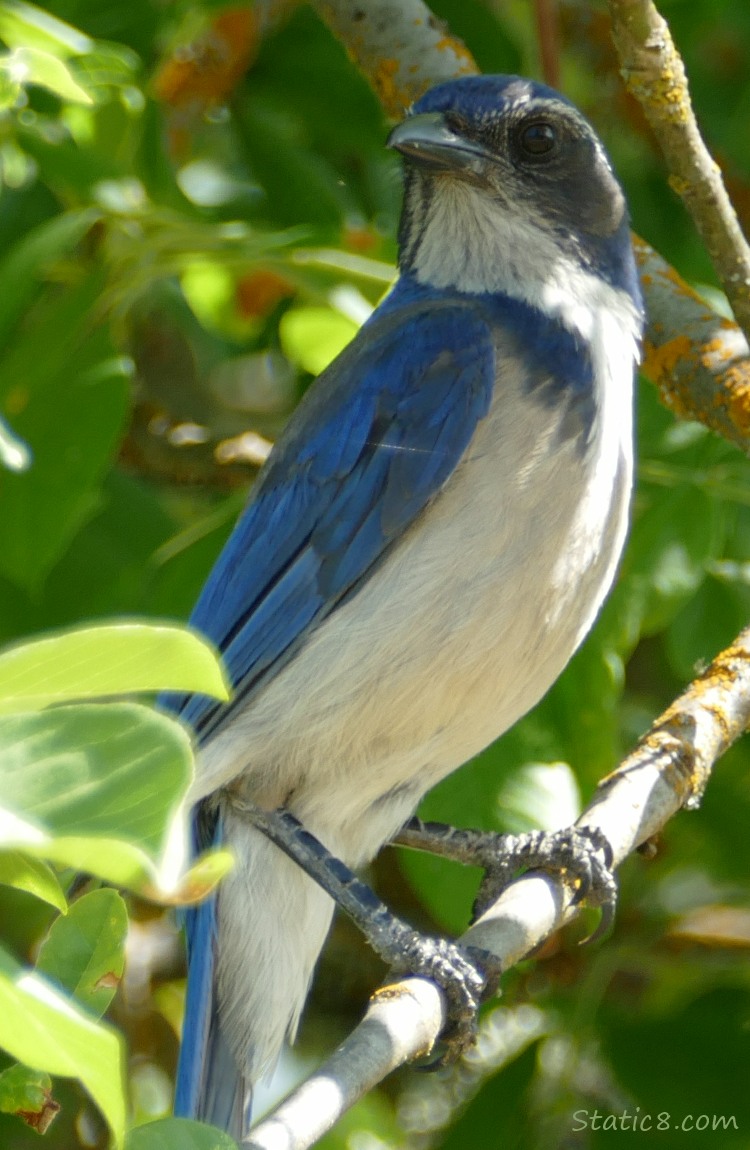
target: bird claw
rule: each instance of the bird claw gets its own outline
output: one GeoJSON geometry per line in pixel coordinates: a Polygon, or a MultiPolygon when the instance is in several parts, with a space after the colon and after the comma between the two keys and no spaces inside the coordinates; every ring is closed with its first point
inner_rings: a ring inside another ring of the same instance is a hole
{"type": "Polygon", "coordinates": [[[608,931],[614,919],[617,897],[617,886],[611,869],[613,858],[611,845],[605,835],[597,827],[575,826],[554,832],[532,832],[526,835],[512,836],[512,850],[508,849],[508,836],[498,835],[495,856],[491,858],[491,848],[485,847],[482,861],[485,871],[473,909],[473,921],[480,917],[499,896],[522,864],[525,869],[541,869],[571,876],[577,884],[572,903],[578,904],[584,901],[601,908],[602,914],[598,927],[586,941],[599,937],[608,931]]]}
{"type": "Polygon", "coordinates": [[[478,948],[464,947],[447,939],[423,935],[411,929],[400,941],[398,957],[391,972],[400,978],[421,977],[434,981],[445,993],[447,1022],[439,1041],[443,1049],[438,1059],[425,1068],[434,1069],[451,1064],[474,1045],[476,1039],[477,1015],[481,1002],[496,990],[500,972],[492,955],[478,948]]]}

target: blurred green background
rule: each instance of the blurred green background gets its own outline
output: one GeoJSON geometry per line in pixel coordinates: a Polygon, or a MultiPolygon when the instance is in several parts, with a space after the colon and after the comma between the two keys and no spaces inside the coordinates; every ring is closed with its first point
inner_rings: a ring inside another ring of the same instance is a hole
{"type": "MultiPolygon", "coordinates": [[[[388,128],[375,97],[327,30],[305,5],[259,43],[251,8],[211,3],[63,0],[41,8],[0,1],[0,547],[0,644],[83,620],[129,615],[184,620],[233,522],[265,452],[314,375],[351,336],[391,281],[400,195],[399,164],[382,146],[388,128]]],[[[603,943],[579,948],[587,923],[577,922],[505,979],[503,999],[487,1008],[479,1051],[468,1067],[430,1076],[407,1070],[392,1077],[322,1142],[330,1150],[592,1147],[637,1143],[605,1116],[652,1115],[653,1131],[638,1130],[638,1147],[750,1147],[750,832],[750,746],[744,744],[722,761],[699,813],[679,815],[666,830],[654,861],[631,859],[621,871],[622,898],[614,934],[603,943]]],[[[568,823],[595,785],[700,666],[735,636],[750,615],[750,478],[742,455],[696,424],[676,423],[644,381],[639,393],[639,464],[633,528],[617,586],[588,642],[544,702],[500,742],[428,797],[424,813],[463,825],[511,829],[568,823]]],[[[639,109],[622,92],[603,3],[559,0],[559,83],[590,117],[607,143],[630,200],[635,229],[721,308],[710,265],[677,198],[639,109]]],[[[734,0],[664,0],[661,6],[685,59],[698,118],[746,223],[750,212],[750,6],[734,0]]],[[[169,1112],[184,975],[178,936],[168,915],[132,899],[128,967],[109,1017],[127,1036],[134,1120],[144,1122],[169,1112]]],[[[352,1027],[383,971],[348,923],[341,921],[325,954],[288,1078],[313,1064],[352,1027]]],[[[439,861],[389,849],[374,865],[373,880],[394,908],[425,929],[459,931],[466,925],[477,876],[439,861]]],[[[532,0],[438,0],[432,7],[467,44],[483,70],[542,75],[532,0]]],[[[53,1085],[62,1110],[44,1138],[51,1148],[104,1147],[107,1131],[86,1095],[69,1079],[53,1085]]],[[[5,944],[24,960],[33,958],[56,912],[27,894],[0,887],[0,929],[5,944]]],[[[18,1118],[0,1114],[0,1147],[21,1150],[41,1143],[18,1118]]]]}

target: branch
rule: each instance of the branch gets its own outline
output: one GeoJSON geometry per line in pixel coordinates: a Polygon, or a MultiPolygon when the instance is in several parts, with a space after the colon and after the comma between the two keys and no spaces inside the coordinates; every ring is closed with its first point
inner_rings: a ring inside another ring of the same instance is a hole
{"type": "MultiPolygon", "coordinates": [[[[642,240],[637,240],[637,253],[642,271],[641,280],[649,321],[645,344],[644,374],[659,387],[663,401],[682,418],[697,419],[734,442],[745,452],[750,451],[750,359],[746,342],[736,325],[713,314],[671,266],[642,240]]],[[[478,70],[466,46],[446,31],[421,0],[326,0],[309,1],[340,39],[379,96],[387,112],[396,118],[433,84],[478,70]]],[[[611,4],[632,4],[636,0],[611,0],[611,4]]]]}
{"type": "Polygon", "coordinates": [[[715,313],[656,251],[638,237],[633,239],[644,292],[652,318],[644,338],[642,371],[659,389],[662,402],[680,418],[698,420],[745,451],[750,450],[750,360],[747,340],[737,325],[715,313]]]}
{"type": "Polygon", "coordinates": [[[609,0],[613,38],[621,63],[621,72],[628,89],[640,103],[663,153],[670,172],[669,183],[682,198],[708,251],[736,318],[746,333],[750,333],[750,251],[725,188],[719,167],[710,154],[700,133],[692,107],[683,62],[673,42],[668,25],[650,0],[609,0]]]}
{"type": "Polygon", "coordinates": [[[560,37],[558,0],[534,0],[534,12],[539,50],[539,57],[542,75],[546,84],[559,89],[561,82],[560,53],[560,37]]]}
{"type": "MultiPolygon", "coordinates": [[[[714,763],[750,724],[750,631],[748,627],[664,713],[615,772],[604,778],[577,824],[601,829],[612,845],[615,865],[658,832],[678,809],[697,806],[714,763]]],[[[362,1022],[326,1063],[258,1125],[243,1143],[245,1150],[307,1150],[361,1097],[397,1067],[430,1051],[445,1023],[445,999],[436,985],[422,978],[409,978],[376,992],[362,1022]]],[[[526,874],[507,887],[493,906],[462,936],[461,943],[492,951],[506,969],[523,959],[575,914],[574,895],[562,877],[538,872],[526,874]]]]}
{"type": "Polygon", "coordinates": [[[349,54],[373,87],[388,115],[399,119],[407,107],[433,85],[460,75],[476,73],[477,67],[469,51],[426,6],[421,0],[369,0],[356,4],[349,0],[311,0],[312,5],[345,46],[349,54]]]}

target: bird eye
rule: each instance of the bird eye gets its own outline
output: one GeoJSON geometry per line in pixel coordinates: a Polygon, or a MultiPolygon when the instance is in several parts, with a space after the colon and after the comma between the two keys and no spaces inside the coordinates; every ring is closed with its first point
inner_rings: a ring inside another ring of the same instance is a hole
{"type": "Polygon", "coordinates": [[[523,158],[531,160],[549,156],[555,149],[558,143],[558,133],[550,122],[543,120],[536,120],[525,124],[519,129],[517,138],[519,147],[523,158]]]}

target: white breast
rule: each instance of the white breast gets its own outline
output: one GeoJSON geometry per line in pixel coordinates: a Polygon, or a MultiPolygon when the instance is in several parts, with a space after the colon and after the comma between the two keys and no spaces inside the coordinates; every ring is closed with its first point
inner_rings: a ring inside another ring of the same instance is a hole
{"type": "Polygon", "coordinates": [[[558,676],[590,626],[611,583],[625,535],[631,475],[631,356],[604,357],[611,335],[602,324],[597,382],[608,391],[594,442],[583,457],[573,439],[561,442],[556,432],[561,415],[530,397],[516,366],[498,360],[500,384],[490,413],[480,426],[464,460],[443,491],[352,600],[337,609],[244,714],[205,746],[194,799],[244,772],[242,785],[250,797],[266,806],[289,805],[310,828],[354,866],[372,856],[438,780],[484,748],[532,706],[558,676]]]}

